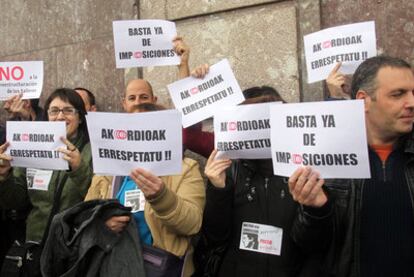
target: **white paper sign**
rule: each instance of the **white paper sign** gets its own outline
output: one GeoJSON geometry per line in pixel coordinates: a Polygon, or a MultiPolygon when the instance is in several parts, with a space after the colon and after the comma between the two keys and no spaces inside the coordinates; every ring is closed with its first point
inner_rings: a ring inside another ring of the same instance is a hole
{"type": "Polygon", "coordinates": [[[181,172],[182,154],[182,137],[181,116],[177,110],[167,110],[165,111],[125,114],[117,113],[89,112],[86,116],[92,151],[94,173],[100,175],[120,175],[125,176],[130,174],[132,169],[139,167],[150,171],[154,174],[159,176],[179,174],[181,172]]]}
{"type": "Polygon", "coordinates": [[[323,178],[370,178],[370,174],[365,123],[364,104],[362,100],[350,100],[348,101],[333,101],[292,104],[274,105],[270,107],[272,155],[274,174],[289,177],[298,167],[309,166],[317,170],[323,178]]]}
{"type": "Polygon", "coordinates": [[[352,74],[361,63],[366,59],[377,55],[376,45],[375,22],[373,21],[352,24],[329,28],[304,36],[305,52],[308,77],[308,83],[312,83],[318,81],[326,79],[338,61],[343,63],[339,71],[344,74],[352,74]]]}
{"type": "Polygon", "coordinates": [[[131,190],[125,191],[124,199],[124,206],[129,207],[131,207],[131,212],[134,213],[141,211],[144,211],[145,204],[146,200],[144,195],[141,190],[137,189],[133,189],[135,190],[131,190]]]}
{"type": "Polygon", "coordinates": [[[232,71],[228,60],[224,59],[210,67],[209,73],[203,79],[190,77],[180,80],[167,86],[174,105],[183,114],[183,127],[185,128],[212,116],[219,109],[224,106],[233,106],[238,104],[245,99],[239,85],[232,71]]]}
{"type": "Polygon", "coordinates": [[[39,98],[42,91],[43,83],[43,61],[22,61],[18,62],[0,62],[0,101],[6,100],[12,96],[22,94],[22,99],[34,99],[39,98]]]}
{"type": "Polygon", "coordinates": [[[218,151],[218,157],[225,157],[231,159],[271,159],[270,124],[269,105],[278,104],[282,102],[275,102],[273,103],[266,103],[246,105],[228,107],[224,107],[216,111],[214,118],[215,147],[218,151]]]}
{"type": "Polygon", "coordinates": [[[29,189],[47,191],[49,187],[50,181],[53,174],[53,170],[43,170],[32,168],[27,168],[26,171],[26,177],[28,190],[29,189]]]}
{"type": "Polygon", "coordinates": [[[10,144],[6,152],[9,155],[13,158],[11,165],[15,167],[28,167],[40,169],[65,170],[69,169],[68,162],[63,159],[63,154],[56,150],[60,147],[67,147],[61,140],[60,137],[66,137],[66,129],[65,122],[60,121],[52,122],[13,121],[7,121],[7,140],[10,144]]]}
{"type": "Polygon", "coordinates": [[[243,222],[242,226],[240,243],[239,248],[244,250],[263,253],[268,254],[276,255],[280,255],[282,245],[283,229],[274,226],[247,222],[243,222]]]}
{"type": "Polygon", "coordinates": [[[163,20],[126,20],[122,21],[113,21],[114,44],[116,63],[117,68],[139,67],[150,66],[179,65],[180,58],[173,49],[173,40],[177,35],[175,23],[163,20]]]}

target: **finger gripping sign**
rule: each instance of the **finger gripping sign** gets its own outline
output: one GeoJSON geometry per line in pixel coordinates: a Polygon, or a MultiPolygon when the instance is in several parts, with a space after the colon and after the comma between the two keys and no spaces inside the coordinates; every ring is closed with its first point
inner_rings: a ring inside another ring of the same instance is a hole
{"type": "Polygon", "coordinates": [[[167,86],[174,105],[182,113],[183,119],[183,127],[185,128],[212,116],[220,108],[224,106],[233,106],[238,104],[245,99],[239,85],[232,71],[228,60],[225,59],[211,66],[208,74],[203,79],[191,77],[186,78],[173,83],[167,86]]]}
{"type": "Polygon", "coordinates": [[[267,159],[271,158],[270,127],[269,105],[279,104],[282,102],[275,102],[273,103],[265,103],[227,107],[224,107],[216,111],[214,118],[215,147],[218,151],[218,157],[224,157],[232,159],[267,159]]]}
{"type": "Polygon", "coordinates": [[[4,101],[13,96],[22,94],[22,99],[34,99],[39,98],[42,90],[43,84],[43,61],[22,61],[18,62],[0,62],[0,101],[4,101]]]}
{"type": "Polygon", "coordinates": [[[118,175],[126,176],[130,174],[131,170],[140,167],[150,171],[155,174],[160,176],[177,174],[181,172],[182,148],[181,114],[175,110],[162,111],[130,114],[118,113],[89,112],[87,116],[88,131],[90,135],[94,172],[95,174],[118,175]]]}
{"type": "Polygon", "coordinates": [[[360,100],[351,100],[349,101],[333,101],[292,104],[274,105],[270,107],[271,143],[274,174],[289,177],[298,167],[309,166],[317,170],[323,178],[370,178],[367,142],[365,124],[364,103],[360,100]]]}
{"type": "Polygon", "coordinates": [[[61,140],[60,137],[66,137],[66,127],[64,122],[41,122],[19,121],[7,121],[7,140],[10,144],[6,152],[9,155],[14,159],[10,162],[13,167],[27,167],[39,169],[64,170],[69,169],[68,162],[63,159],[63,154],[56,150],[60,147],[67,147],[61,140]]]}
{"type": "Polygon", "coordinates": [[[343,62],[340,71],[344,74],[352,74],[363,61],[377,55],[376,46],[375,21],[364,22],[339,26],[326,29],[304,36],[305,53],[308,76],[308,83],[312,83],[318,81],[326,79],[331,71],[338,62],[343,62]]]}
{"type": "Polygon", "coordinates": [[[173,49],[173,40],[177,35],[175,23],[170,21],[162,20],[125,20],[121,21],[113,21],[114,48],[115,50],[116,68],[120,68],[154,66],[177,65],[180,63],[180,59],[173,49]]]}

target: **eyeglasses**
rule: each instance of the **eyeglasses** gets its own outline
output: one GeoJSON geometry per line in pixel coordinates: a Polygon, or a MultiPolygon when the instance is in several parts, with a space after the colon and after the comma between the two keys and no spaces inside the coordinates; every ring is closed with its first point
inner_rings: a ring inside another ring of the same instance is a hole
{"type": "Polygon", "coordinates": [[[48,109],[48,115],[54,117],[59,116],[57,115],[61,112],[66,116],[72,116],[74,115],[79,111],[73,107],[65,107],[62,109],[60,109],[56,107],[53,107],[48,109]]]}

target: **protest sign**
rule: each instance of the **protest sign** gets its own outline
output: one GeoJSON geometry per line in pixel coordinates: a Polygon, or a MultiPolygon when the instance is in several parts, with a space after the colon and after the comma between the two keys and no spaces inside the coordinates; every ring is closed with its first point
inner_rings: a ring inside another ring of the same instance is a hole
{"type": "Polygon", "coordinates": [[[177,35],[175,23],[163,20],[126,20],[122,21],[113,21],[114,44],[116,64],[117,69],[118,68],[172,65],[178,65],[180,62],[180,58],[173,49],[173,40],[177,35]]]}
{"type": "Polygon", "coordinates": [[[239,85],[232,71],[228,60],[225,59],[211,66],[208,74],[203,79],[191,77],[186,78],[173,83],[167,86],[174,105],[183,115],[183,127],[187,127],[212,116],[219,107],[236,105],[243,101],[244,97],[239,85]]]}
{"type": "Polygon", "coordinates": [[[6,100],[12,96],[22,94],[22,99],[34,99],[39,98],[42,90],[43,84],[43,61],[22,61],[18,62],[0,62],[0,101],[6,100]]]}
{"type": "Polygon", "coordinates": [[[94,173],[101,175],[129,175],[131,170],[139,167],[150,171],[154,174],[159,176],[179,174],[181,172],[182,152],[182,139],[181,116],[178,111],[174,110],[161,111],[129,114],[117,113],[89,112],[86,116],[92,151],[94,173]]]}
{"type": "Polygon", "coordinates": [[[292,104],[274,105],[270,106],[271,143],[274,174],[289,177],[299,166],[310,166],[319,172],[322,178],[370,178],[367,142],[365,124],[364,104],[362,100],[350,100],[348,101],[333,101],[292,104]]]}
{"type": "Polygon", "coordinates": [[[27,188],[30,190],[41,190],[46,191],[48,190],[51,178],[52,178],[53,172],[52,170],[44,170],[32,168],[26,168],[26,178],[27,188]]]}
{"type": "Polygon", "coordinates": [[[61,140],[61,137],[66,137],[66,129],[65,122],[43,122],[39,121],[35,122],[25,121],[7,121],[7,140],[10,144],[6,152],[9,155],[14,159],[10,162],[13,167],[27,167],[40,169],[63,170],[69,169],[68,162],[61,158],[65,155],[56,150],[60,147],[67,147],[61,140]]]}
{"type": "Polygon", "coordinates": [[[283,229],[281,228],[269,225],[253,223],[251,222],[243,222],[241,232],[241,237],[240,241],[239,248],[244,250],[274,255],[280,255],[282,246],[283,229]]]}
{"type": "Polygon", "coordinates": [[[304,36],[306,63],[308,75],[308,83],[312,83],[318,81],[326,79],[338,61],[343,63],[339,71],[344,74],[352,74],[361,63],[366,59],[377,55],[376,46],[375,21],[365,22],[345,25],[326,29],[304,36]]]}
{"type": "Polygon", "coordinates": [[[231,159],[271,159],[270,128],[270,123],[269,106],[280,102],[265,103],[246,105],[228,107],[224,107],[216,111],[214,118],[215,147],[218,151],[218,158],[223,157],[231,159]]]}

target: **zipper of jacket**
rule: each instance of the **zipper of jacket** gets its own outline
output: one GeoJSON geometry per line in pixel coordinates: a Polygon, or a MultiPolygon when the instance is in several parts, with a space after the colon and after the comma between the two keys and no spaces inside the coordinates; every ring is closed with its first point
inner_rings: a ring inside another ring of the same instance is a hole
{"type": "MultiPolygon", "coordinates": [[[[357,231],[354,238],[354,244],[355,242],[354,249],[354,254],[356,263],[355,264],[355,268],[357,276],[360,276],[360,239],[361,221],[361,217],[360,213],[362,208],[362,202],[364,185],[365,181],[363,180],[361,181],[361,185],[358,202],[356,203],[355,204],[355,216],[357,217],[356,224],[359,226],[355,226],[357,231]]],[[[352,275],[352,271],[351,269],[351,273],[352,275]]]]}
{"type": "Polygon", "coordinates": [[[266,208],[266,221],[267,221],[269,217],[268,212],[268,190],[269,178],[267,177],[264,178],[265,182],[264,186],[265,190],[265,194],[266,208]]]}
{"type": "Polygon", "coordinates": [[[383,175],[383,181],[386,182],[386,161],[382,161],[382,165],[383,175]]]}
{"type": "Polygon", "coordinates": [[[268,201],[268,192],[269,178],[267,177],[265,177],[265,181],[264,185],[265,191],[265,219],[267,223],[269,218],[269,213],[268,208],[269,210],[268,201]]]}
{"type": "MultiPolygon", "coordinates": [[[[269,215],[268,208],[269,210],[268,201],[268,190],[269,178],[267,177],[264,178],[265,182],[264,186],[265,190],[265,208],[266,212],[265,217],[266,223],[268,223],[269,215]]],[[[266,269],[268,269],[264,272],[266,272],[266,276],[269,276],[269,272],[268,271],[270,266],[269,255],[266,255],[266,269]]]]}

